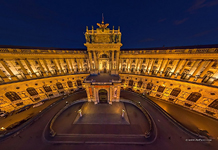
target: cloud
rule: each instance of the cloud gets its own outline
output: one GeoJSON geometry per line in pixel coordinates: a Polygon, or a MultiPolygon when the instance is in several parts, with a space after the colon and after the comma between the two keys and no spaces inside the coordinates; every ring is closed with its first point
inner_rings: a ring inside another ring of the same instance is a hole
{"type": "Polygon", "coordinates": [[[199,9],[206,7],[211,7],[217,5],[218,5],[218,0],[212,0],[208,2],[205,1],[207,0],[195,0],[194,4],[187,10],[188,12],[192,13],[199,9]]]}
{"type": "Polygon", "coordinates": [[[175,20],[174,23],[175,25],[179,25],[183,23],[189,19],[187,18],[185,18],[181,20],[175,20]]]}
{"type": "Polygon", "coordinates": [[[192,36],[190,37],[200,37],[208,34],[212,32],[216,32],[218,29],[218,27],[210,30],[208,30],[195,34],[192,36]]]}
{"type": "Polygon", "coordinates": [[[162,22],[166,20],[166,18],[162,18],[164,19],[160,19],[159,18],[158,23],[162,22]]]}
{"type": "Polygon", "coordinates": [[[211,32],[213,31],[211,30],[207,30],[202,32],[201,32],[194,35],[191,37],[199,37],[210,33],[211,32]]]}

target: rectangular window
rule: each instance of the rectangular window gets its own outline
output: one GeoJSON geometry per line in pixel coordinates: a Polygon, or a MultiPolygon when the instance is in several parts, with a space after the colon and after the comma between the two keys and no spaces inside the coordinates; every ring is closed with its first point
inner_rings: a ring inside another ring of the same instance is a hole
{"type": "Polygon", "coordinates": [[[23,105],[23,102],[19,102],[21,103],[17,103],[16,105],[19,106],[23,105]]]}

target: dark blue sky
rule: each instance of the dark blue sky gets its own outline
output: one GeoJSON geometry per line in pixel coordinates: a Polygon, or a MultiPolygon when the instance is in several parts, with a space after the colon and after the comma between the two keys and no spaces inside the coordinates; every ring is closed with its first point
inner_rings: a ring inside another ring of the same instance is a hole
{"type": "Polygon", "coordinates": [[[119,26],[121,27],[123,48],[141,48],[169,46],[203,45],[208,44],[218,44],[218,0],[105,0],[82,0],[78,1],[72,0],[1,0],[0,5],[0,45],[12,45],[27,46],[48,47],[71,48],[85,48],[83,45],[85,41],[84,34],[87,25],[91,30],[91,26],[97,27],[96,23],[101,21],[102,12],[104,13],[105,23],[110,23],[109,27],[115,26],[115,30],[119,26]]]}

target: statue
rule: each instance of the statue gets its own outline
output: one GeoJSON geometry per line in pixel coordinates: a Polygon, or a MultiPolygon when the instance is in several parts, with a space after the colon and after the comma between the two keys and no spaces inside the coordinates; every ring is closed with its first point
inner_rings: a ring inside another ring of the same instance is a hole
{"type": "Polygon", "coordinates": [[[114,33],[112,36],[112,42],[115,42],[116,36],[114,33]]]}
{"type": "Polygon", "coordinates": [[[101,30],[104,31],[105,27],[106,29],[108,25],[109,26],[108,22],[107,24],[104,24],[104,18],[102,13],[102,23],[101,24],[99,23],[96,24],[100,27],[99,28],[103,29],[101,30]]]}
{"type": "Polygon", "coordinates": [[[91,42],[93,43],[95,39],[94,35],[91,35],[91,42]]]}
{"type": "Polygon", "coordinates": [[[116,42],[119,43],[121,42],[121,35],[117,35],[116,38],[116,42]]]}
{"type": "Polygon", "coordinates": [[[89,43],[90,43],[90,35],[89,34],[85,34],[86,42],[89,43]]]}

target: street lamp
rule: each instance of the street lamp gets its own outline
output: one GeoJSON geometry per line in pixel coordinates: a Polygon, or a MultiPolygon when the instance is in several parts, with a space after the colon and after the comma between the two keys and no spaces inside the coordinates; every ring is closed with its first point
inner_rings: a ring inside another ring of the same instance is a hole
{"type": "Polygon", "coordinates": [[[1,131],[2,129],[3,131],[7,129],[3,128],[5,127],[1,127],[1,131]]]}

